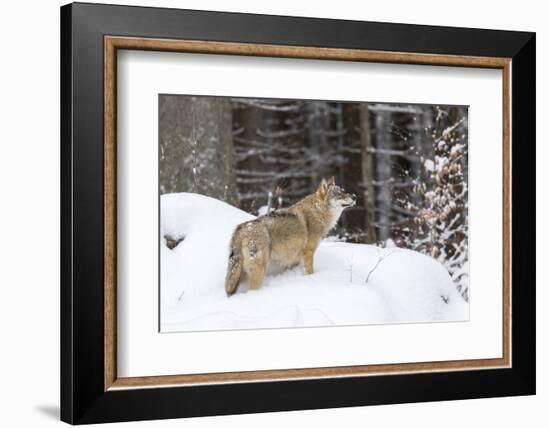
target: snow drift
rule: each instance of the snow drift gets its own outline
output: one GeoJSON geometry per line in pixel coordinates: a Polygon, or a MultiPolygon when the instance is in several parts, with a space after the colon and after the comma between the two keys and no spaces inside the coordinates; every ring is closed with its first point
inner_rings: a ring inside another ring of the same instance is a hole
{"type": "Polygon", "coordinates": [[[468,304],[461,298],[445,268],[432,258],[409,250],[397,248],[380,248],[370,245],[323,241],[315,254],[313,275],[304,275],[302,266],[267,277],[259,290],[248,291],[246,282],[240,286],[237,293],[229,298],[225,295],[224,284],[231,235],[236,225],[254,217],[219,200],[197,194],[182,193],[161,195],[160,255],[161,332],[187,331],[367,324],[400,323],[468,320],[468,304]],[[181,242],[171,250],[166,244],[166,237],[181,242]]]}

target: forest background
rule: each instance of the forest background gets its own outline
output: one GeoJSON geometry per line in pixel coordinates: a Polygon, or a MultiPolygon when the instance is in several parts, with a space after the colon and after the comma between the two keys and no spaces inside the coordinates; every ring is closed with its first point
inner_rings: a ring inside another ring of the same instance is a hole
{"type": "MultiPolygon", "coordinates": [[[[334,176],[337,184],[358,196],[358,205],[345,211],[329,239],[371,244],[383,247],[394,246],[408,248],[433,257],[445,266],[464,299],[469,301],[468,255],[468,108],[464,106],[446,106],[275,99],[263,99],[170,95],[159,95],[159,194],[186,192],[197,193],[216,198],[255,215],[261,215],[279,207],[288,206],[314,191],[322,178],[334,176]]],[[[170,237],[165,237],[166,246],[174,245],[170,237]]]]}

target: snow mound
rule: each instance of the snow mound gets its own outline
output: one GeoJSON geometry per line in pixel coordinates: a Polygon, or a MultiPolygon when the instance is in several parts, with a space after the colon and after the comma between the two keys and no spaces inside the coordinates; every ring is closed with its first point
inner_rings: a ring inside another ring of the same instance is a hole
{"type": "Polygon", "coordinates": [[[445,268],[434,259],[413,251],[397,248],[380,248],[370,245],[323,241],[316,252],[314,261],[315,271],[312,275],[305,275],[301,266],[268,276],[259,290],[248,291],[246,282],[240,286],[237,293],[229,298],[225,295],[224,284],[231,235],[236,226],[255,217],[218,200],[198,194],[180,193],[161,196],[160,264],[161,268],[161,332],[344,325],[452,321],[463,321],[469,318],[468,305],[460,296],[445,268]],[[166,244],[166,238],[180,243],[170,250],[166,244]]]}

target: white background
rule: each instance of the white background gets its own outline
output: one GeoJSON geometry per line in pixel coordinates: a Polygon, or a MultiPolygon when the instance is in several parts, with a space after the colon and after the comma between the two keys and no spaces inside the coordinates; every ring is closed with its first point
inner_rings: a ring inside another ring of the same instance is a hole
{"type": "Polygon", "coordinates": [[[502,162],[502,72],[498,70],[385,64],[351,63],[288,59],[234,57],[158,52],[124,51],[118,54],[117,80],[118,162],[118,259],[118,359],[117,368],[119,376],[126,377],[255,370],[491,358],[502,357],[502,265],[499,259],[483,264],[486,253],[502,254],[502,162]],[[469,176],[471,181],[469,199],[470,239],[470,322],[459,322],[306,328],[158,334],[158,206],[158,93],[165,93],[318,99],[469,105],[469,176]],[[339,82],[339,85],[320,85],[319,82],[339,82]],[[487,159],[493,160],[491,169],[487,169],[487,159]],[[219,80],[220,69],[225,77],[219,80]]]}
{"type": "MultiPolygon", "coordinates": [[[[3,426],[39,427],[58,425],[59,369],[59,38],[59,1],[4,2],[0,14],[0,30],[2,34],[2,60],[0,84],[0,138],[2,150],[0,157],[0,186],[2,198],[0,217],[1,260],[0,283],[2,290],[0,317],[2,332],[2,350],[0,354],[1,408],[0,418],[3,426]]],[[[550,321],[547,308],[549,279],[548,272],[539,270],[537,276],[538,396],[346,409],[337,409],[137,423],[123,426],[233,427],[326,426],[358,426],[456,427],[486,424],[499,427],[544,426],[548,424],[547,407],[550,403],[549,330],[550,321]]],[[[543,168],[543,160],[550,157],[544,126],[550,111],[542,105],[548,94],[548,59],[550,36],[544,2],[529,0],[518,2],[484,2],[464,0],[450,8],[438,1],[359,2],[355,0],[341,0],[337,2],[298,2],[294,0],[267,2],[233,0],[157,1],[125,1],[136,4],[321,17],[537,31],[538,76],[537,115],[538,160],[537,171],[539,183],[550,183],[550,168],[543,168]]],[[[550,239],[548,223],[541,213],[548,213],[548,190],[538,185],[537,265],[542,268],[550,254],[542,245],[550,239]]]]}

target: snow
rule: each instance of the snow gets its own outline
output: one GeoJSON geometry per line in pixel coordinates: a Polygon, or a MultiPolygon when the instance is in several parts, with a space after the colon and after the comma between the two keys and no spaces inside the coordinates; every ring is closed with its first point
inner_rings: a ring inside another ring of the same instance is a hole
{"type": "Polygon", "coordinates": [[[465,147],[465,145],[463,144],[456,144],[451,147],[450,154],[453,155],[457,152],[462,151],[465,147]]]}
{"type": "Polygon", "coordinates": [[[161,266],[161,332],[345,325],[447,321],[463,321],[469,318],[468,304],[461,298],[445,268],[436,260],[416,252],[395,247],[381,248],[372,245],[337,242],[327,239],[321,243],[315,255],[315,272],[311,275],[305,275],[301,266],[281,272],[272,272],[258,290],[249,290],[245,281],[234,296],[227,298],[224,287],[230,239],[235,226],[255,217],[221,201],[198,194],[180,193],[161,196],[160,262],[161,266]],[[165,245],[165,236],[182,241],[171,250],[165,245]]]}
{"type": "Polygon", "coordinates": [[[435,171],[435,165],[434,161],[430,159],[426,159],[424,163],[424,168],[425,166],[426,171],[431,172],[435,171]]]}

